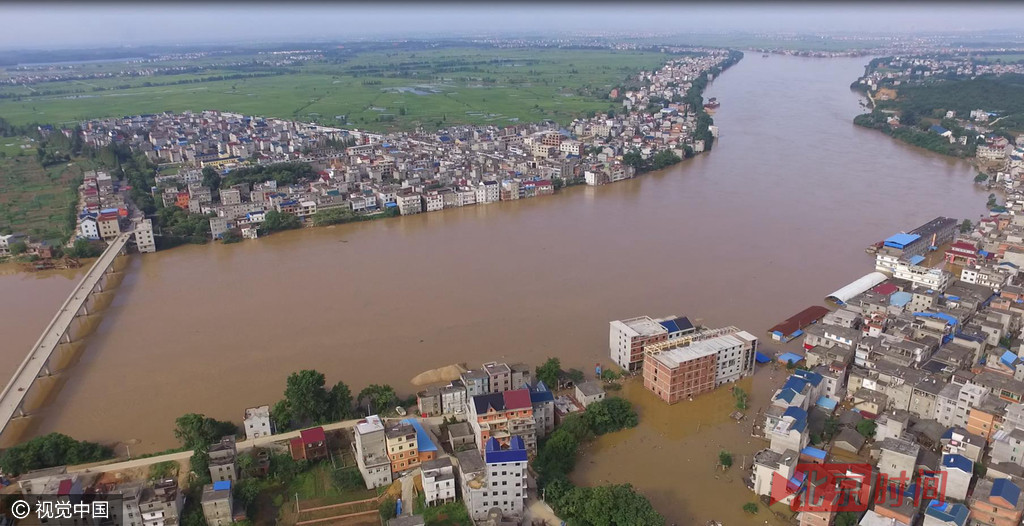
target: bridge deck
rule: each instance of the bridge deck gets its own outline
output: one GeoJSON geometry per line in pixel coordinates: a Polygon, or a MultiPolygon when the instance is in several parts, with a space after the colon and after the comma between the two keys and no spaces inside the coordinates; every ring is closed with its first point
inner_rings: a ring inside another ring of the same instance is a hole
{"type": "Polygon", "coordinates": [[[119,235],[104,251],[66,300],[18,368],[10,381],[0,394],[0,432],[2,432],[18,410],[21,403],[65,333],[106,271],[116,258],[133,234],[130,232],[119,235]]]}

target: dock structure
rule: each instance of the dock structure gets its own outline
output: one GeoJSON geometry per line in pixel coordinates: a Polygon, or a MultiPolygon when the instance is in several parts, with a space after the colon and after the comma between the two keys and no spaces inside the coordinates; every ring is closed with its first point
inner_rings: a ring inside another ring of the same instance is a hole
{"type": "Polygon", "coordinates": [[[51,376],[53,372],[50,366],[50,358],[61,343],[68,343],[72,341],[70,331],[72,323],[80,316],[89,314],[87,302],[95,292],[102,292],[106,277],[112,270],[114,261],[125,252],[127,243],[133,237],[133,232],[127,232],[119,235],[112,241],[71,293],[13,375],[11,379],[0,394],[0,433],[4,430],[13,418],[27,416],[23,406],[24,401],[30,389],[38,378],[51,376]]]}

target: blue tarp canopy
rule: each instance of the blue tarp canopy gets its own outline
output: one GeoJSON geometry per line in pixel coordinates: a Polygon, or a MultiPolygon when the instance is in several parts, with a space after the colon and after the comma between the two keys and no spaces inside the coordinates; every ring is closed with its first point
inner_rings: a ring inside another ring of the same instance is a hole
{"type": "Polygon", "coordinates": [[[779,356],[778,359],[780,362],[791,363],[796,363],[805,359],[800,355],[793,353],[789,352],[779,356]]]}
{"type": "Polygon", "coordinates": [[[816,405],[820,407],[829,411],[834,411],[838,405],[837,401],[827,397],[828,396],[822,396],[816,401],[816,405]]]}
{"type": "Polygon", "coordinates": [[[901,249],[919,239],[921,237],[916,234],[899,233],[889,237],[884,241],[884,245],[887,246],[901,249]]]}
{"type": "Polygon", "coordinates": [[[919,255],[915,255],[910,258],[909,257],[909,262],[913,265],[917,265],[924,261],[926,257],[919,255]]]}
{"type": "Polygon", "coordinates": [[[215,491],[226,490],[231,490],[231,480],[225,480],[223,481],[217,481],[213,483],[213,488],[215,491]]]}
{"type": "Polygon", "coordinates": [[[755,356],[755,360],[759,363],[769,363],[771,360],[771,358],[759,352],[756,352],[755,356]]]}
{"type": "Polygon", "coordinates": [[[801,450],[801,455],[804,455],[821,460],[824,460],[826,457],[826,452],[822,450],[812,447],[808,446],[801,450]]]}
{"type": "Polygon", "coordinates": [[[1004,364],[1009,367],[1013,367],[1015,362],[1017,358],[1017,355],[1010,351],[1005,351],[1000,358],[1000,361],[1004,364]]]}

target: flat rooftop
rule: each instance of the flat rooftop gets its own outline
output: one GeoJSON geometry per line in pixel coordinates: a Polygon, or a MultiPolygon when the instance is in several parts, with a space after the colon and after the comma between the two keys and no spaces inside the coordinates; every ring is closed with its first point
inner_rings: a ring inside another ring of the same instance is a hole
{"type": "Polygon", "coordinates": [[[694,342],[688,346],[669,349],[653,355],[652,358],[670,368],[676,368],[683,363],[715,354],[721,350],[743,345],[741,340],[732,335],[725,335],[706,340],[694,342]]]}
{"type": "Polygon", "coordinates": [[[642,316],[618,321],[635,332],[640,336],[653,336],[667,333],[667,329],[659,323],[648,316],[642,316]]]}

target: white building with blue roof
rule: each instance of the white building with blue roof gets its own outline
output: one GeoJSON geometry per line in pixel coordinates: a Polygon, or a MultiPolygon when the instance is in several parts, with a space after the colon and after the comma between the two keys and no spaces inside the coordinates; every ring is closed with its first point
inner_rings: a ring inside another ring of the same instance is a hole
{"type": "Polygon", "coordinates": [[[923,526],[966,526],[969,515],[969,511],[967,507],[962,504],[945,501],[932,500],[925,507],[923,526]]]}
{"type": "Polygon", "coordinates": [[[967,499],[968,490],[973,477],[973,470],[974,464],[970,459],[958,454],[946,454],[942,456],[941,470],[944,474],[945,480],[945,497],[952,498],[962,501],[967,499]]]}

